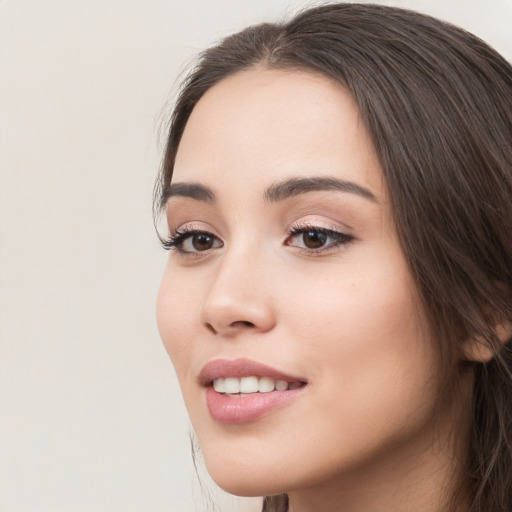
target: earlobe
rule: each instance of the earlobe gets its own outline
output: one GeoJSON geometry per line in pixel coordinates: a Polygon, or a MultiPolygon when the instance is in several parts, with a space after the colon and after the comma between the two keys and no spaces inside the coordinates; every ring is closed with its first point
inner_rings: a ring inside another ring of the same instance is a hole
{"type": "Polygon", "coordinates": [[[508,320],[506,320],[506,321],[499,324],[496,329],[496,334],[501,343],[504,344],[508,342],[512,336],[512,321],[508,320]]]}
{"type": "MultiPolygon", "coordinates": [[[[493,358],[499,348],[490,346],[487,340],[478,337],[467,340],[464,347],[464,359],[473,362],[487,363],[493,358]]],[[[494,333],[499,344],[502,345],[509,341],[512,336],[512,322],[508,320],[499,323],[495,326],[494,333]]]]}

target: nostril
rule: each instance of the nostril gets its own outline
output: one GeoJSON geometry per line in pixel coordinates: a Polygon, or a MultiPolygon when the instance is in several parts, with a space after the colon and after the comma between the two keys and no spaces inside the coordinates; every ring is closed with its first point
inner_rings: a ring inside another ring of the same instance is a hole
{"type": "MultiPolygon", "coordinates": [[[[254,328],[257,326],[249,321],[234,321],[227,326],[226,332],[236,332],[237,329],[254,328]]],[[[205,326],[212,334],[216,335],[220,332],[225,330],[223,328],[217,329],[211,322],[205,322],[205,326]]]]}
{"type": "Polygon", "coordinates": [[[236,321],[231,323],[231,327],[248,327],[250,328],[255,327],[255,324],[251,322],[247,321],[236,321]]]}
{"type": "Polygon", "coordinates": [[[208,330],[214,334],[217,334],[217,332],[215,328],[209,323],[206,323],[206,326],[208,330]]]}

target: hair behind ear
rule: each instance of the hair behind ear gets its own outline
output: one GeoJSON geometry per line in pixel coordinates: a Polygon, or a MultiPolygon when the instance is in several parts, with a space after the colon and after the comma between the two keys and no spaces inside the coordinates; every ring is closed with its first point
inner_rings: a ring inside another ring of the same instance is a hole
{"type": "Polygon", "coordinates": [[[470,440],[470,464],[471,472],[468,476],[473,486],[474,502],[470,512],[479,512],[483,511],[477,504],[486,503],[486,510],[499,512],[512,511],[512,481],[510,477],[512,468],[512,343],[509,338],[488,362],[475,364],[475,383],[473,405],[473,419],[470,440]],[[489,489],[500,489],[501,493],[493,492],[489,489]]]}
{"type": "Polygon", "coordinates": [[[287,512],[289,503],[288,496],[285,494],[280,494],[282,495],[268,496],[264,497],[262,512],[287,512]]]}

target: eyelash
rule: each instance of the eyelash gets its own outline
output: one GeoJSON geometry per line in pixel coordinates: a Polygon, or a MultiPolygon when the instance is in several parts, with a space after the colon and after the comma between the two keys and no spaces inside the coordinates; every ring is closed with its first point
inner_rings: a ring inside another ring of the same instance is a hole
{"type": "MultiPolygon", "coordinates": [[[[352,236],[334,229],[324,228],[310,224],[302,224],[300,225],[295,225],[290,228],[287,233],[287,241],[292,238],[299,235],[303,235],[309,232],[313,232],[318,235],[319,234],[332,239],[334,241],[318,248],[311,248],[303,247],[298,249],[307,254],[316,254],[329,251],[343,246],[347,246],[356,239],[352,236]]],[[[289,242],[285,245],[291,245],[289,242]]]]}
{"type": "Polygon", "coordinates": [[[174,233],[170,233],[167,239],[163,240],[162,241],[163,248],[167,250],[173,250],[175,249],[184,254],[197,254],[194,252],[185,250],[181,247],[186,240],[195,235],[205,235],[209,236],[218,240],[216,236],[209,232],[202,230],[185,226],[185,227],[179,229],[174,233]]]}
{"type": "MultiPolygon", "coordinates": [[[[323,245],[319,248],[297,247],[303,252],[307,254],[315,254],[329,251],[342,246],[347,246],[355,240],[353,236],[347,234],[333,229],[324,228],[309,224],[303,225],[293,225],[287,232],[287,236],[285,242],[286,246],[298,247],[286,242],[294,237],[309,232],[332,239],[334,241],[327,245],[323,245]]],[[[212,248],[222,247],[223,243],[216,236],[209,232],[193,228],[185,227],[178,229],[175,233],[171,233],[166,240],[162,240],[163,247],[167,250],[178,250],[181,254],[188,255],[195,255],[208,251],[191,251],[183,249],[183,244],[190,238],[195,235],[203,235],[211,237],[216,241],[220,242],[220,246],[212,248]]]]}

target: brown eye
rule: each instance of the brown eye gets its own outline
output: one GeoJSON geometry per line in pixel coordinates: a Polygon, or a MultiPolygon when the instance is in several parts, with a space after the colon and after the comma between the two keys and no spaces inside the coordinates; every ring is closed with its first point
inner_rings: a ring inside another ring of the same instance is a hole
{"type": "Polygon", "coordinates": [[[327,240],[327,236],[325,233],[315,230],[309,230],[304,232],[302,236],[303,240],[304,247],[311,249],[316,249],[320,248],[324,246],[327,240]]]}
{"type": "Polygon", "coordinates": [[[354,239],[354,237],[341,232],[329,229],[311,227],[297,228],[290,229],[289,236],[285,242],[286,245],[309,251],[313,254],[331,250],[350,244],[354,239]]]}
{"type": "Polygon", "coordinates": [[[191,243],[193,248],[197,251],[204,251],[212,248],[214,244],[215,239],[212,235],[205,233],[200,233],[191,235],[191,243]]]}
{"type": "Polygon", "coordinates": [[[174,235],[170,235],[170,240],[163,245],[167,249],[174,249],[183,254],[190,254],[204,252],[222,247],[223,243],[217,236],[205,231],[186,231],[178,232],[174,235]]]}

